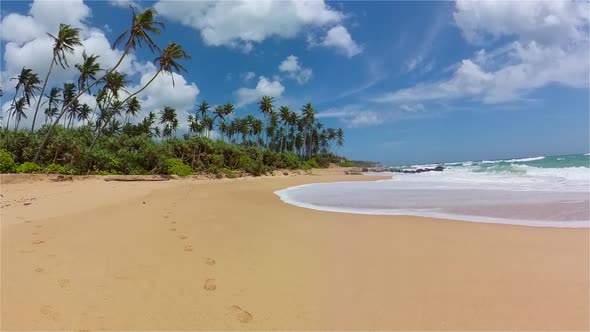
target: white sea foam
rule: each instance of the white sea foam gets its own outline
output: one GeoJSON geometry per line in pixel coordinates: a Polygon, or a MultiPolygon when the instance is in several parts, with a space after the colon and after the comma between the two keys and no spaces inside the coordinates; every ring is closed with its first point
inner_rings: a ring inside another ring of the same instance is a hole
{"type": "Polygon", "coordinates": [[[548,168],[540,168],[517,164],[500,167],[495,172],[496,166],[483,168],[479,166],[451,167],[442,172],[431,172],[416,174],[393,173],[393,179],[373,182],[349,182],[307,185],[289,188],[275,192],[284,202],[302,207],[326,211],[369,214],[409,215],[444,218],[468,221],[533,226],[556,227],[590,227],[590,169],[586,167],[548,168]]]}
{"type": "Polygon", "coordinates": [[[490,160],[492,161],[486,160],[482,161],[483,164],[498,163],[502,162],[507,163],[519,163],[524,162],[535,161],[545,159],[545,157],[543,156],[539,156],[537,157],[533,157],[516,159],[498,160],[490,160]]]}

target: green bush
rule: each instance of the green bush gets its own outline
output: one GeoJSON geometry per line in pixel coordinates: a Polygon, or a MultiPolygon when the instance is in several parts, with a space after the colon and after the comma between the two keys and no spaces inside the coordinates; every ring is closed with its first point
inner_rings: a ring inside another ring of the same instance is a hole
{"type": "Polygon", "coordinates": [[[301,167],[301,163],[297,155],[296,155],[292,153],[285,153],[281,154],[281,162],[282,164],[280,168],[295,169],[297,169],[301,167]]]}
{"type": "Polygon", "coordinates": [[[185,164],[181,159],[175,158],[170,158],[165,161],[167,168],[167,173],[169,174],[181,176],[188,176],[193,174],[191,167],[185,164]]]}
{"type": "Polygon", "coordinates": [[[45,172],[49,174],[64,174],[66,175],[71,173],[63,166],[59,165],[58,165],[54,163],[50,163],[45,169],[45,172]]]}
{"type": "Polygon", "coordinates": [[[10,153],[3,149],[0,149],[0,173],[11,173],[15,171],[16,169],[16,164],[10,153]]]}
{"type": "Polygon", "coordinates": [[[308,160],[303,164],[308,165],[303,168],[303,169],[320,168],[320,166],[316,160],[317,159],[313,158],[309,160],[308,160]],[[307,168],[308,167],[310,168],[307,168]]]}
{"type": "Polygon", "coordinates": [[[32,162],[25,162],[17,167],[16,170],[17,173],[38,173],[41,169],[42,168],[38,165],[32,162]]]}

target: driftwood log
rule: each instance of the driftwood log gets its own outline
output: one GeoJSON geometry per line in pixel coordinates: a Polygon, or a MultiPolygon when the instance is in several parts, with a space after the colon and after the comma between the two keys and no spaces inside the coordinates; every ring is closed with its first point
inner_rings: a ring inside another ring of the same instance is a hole
{"type": "Polygon", "coordinates": [[[170,178],[106,178],[103,180],[108,181],[114,181],[129,182],[148,181],[168,181],[172,179],[170,178]]]}

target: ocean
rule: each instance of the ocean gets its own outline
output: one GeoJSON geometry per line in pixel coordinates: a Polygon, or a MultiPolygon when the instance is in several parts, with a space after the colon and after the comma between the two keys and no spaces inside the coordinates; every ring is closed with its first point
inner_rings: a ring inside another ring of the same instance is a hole
{"type": "Polygon", "coordinates": [[[441,165],[445,167],[444,171],[412,174],[396,173],[378,173],[382,175],[391,174],[392,178],[380,181],[324,183],[297,186],[275,192],[284,202],[298,206],[317,210],[360,214],[405,215],[445,218],[464,221],[544,227],[563,227],[590,228],[590,153],[572,155],[544,156],[516,159],[471,161],[424,165],[407,165],[395,168],[409,169],[432,168],[441,165]]]}

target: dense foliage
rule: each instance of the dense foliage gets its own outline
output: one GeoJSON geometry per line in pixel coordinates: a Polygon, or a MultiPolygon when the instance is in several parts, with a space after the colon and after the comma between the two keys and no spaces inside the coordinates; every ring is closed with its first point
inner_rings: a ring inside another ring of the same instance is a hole
{"type": "Polygon", "coordinates": [[[100,138],[91,150],[89,144],[92,140],[92,128],[85,126],[67,129],[59,125],[36,165],[31,161],[48,128],[44,127],[34,132],[23,130],[16,131],[5,129],[0,130],[0,172],[5,173],[17,172],[30,173],[89,174],[172,174],[184,176],[196,173],[212,173],[232,177],[242,174],[261,175],[276,169],[308,169],[314,167],[327,167],[329,163],[336,162],[342,159],[332,155],[320,155],[306,161],[290,151],[281,153],[255,146],[247,146],[228,143],[221,140],[214,141],[205,137],[173,138],[163,141],[153,140],[147,134],[130,135],[123,133],[116,135],[105,135],[100,138]]]}
{"type": "Polygon", "coordinates": [[[156,21],[157,12],[150,8],[138,13],[134,8],[130,27],[118,37],[114,44],[125,46],[119,61],[110,69],[102,68],[99,55],[83,53],[82,62],[74,65],[80,74],[76,83],[66,82],[57,86],[47,86],[53,70],[63,70],[69,66],[67,58],[76,47],[84,47],[79,36],[80,29],[61,23],[57,36],[49,35],[54,40],[52,61],[43,81],[31,68],[24,67],[18,76],[11,78],[15,83],[15,92],[6,116],[6,126],[0,133],[0,172],[40,172],[78,174],[174,174],[184,176],[197,172],[212,172],[235,176],[237,171],[258,175],[277,168],[295,169],[299,168],[326,167],[332,162],[342,162],[332,153],[344,143],[343,129],[327,128],[316,119],[316,112],[311,103],[306,103],[298,113],[285,106],[275,108],[273,97],[263,96],[258,104],[261,120],[251,114],[241,117],[235,116],[232,103],[213,106],[204,101],[186,117],[187,127],[179,133],[180,120],[176,109],[163,104],[158,112],[150,112],[140,120],[141,100],[138,96],[159,76],[187,70],[177,61],[191,59],[181,46],[173,42],[162,48],[154,43],[152,36],[160,33],[163,23],[156,21]],[[130,82],[125,74],[116,70],[130,52],[143,46],[158,54],[154,61],[156,71],[152,78],[133,92],[125,90],[130,82]],[[20,128],[21,120],[32,116],[31,130],[20,128]],[[91,105],[81,102],[80,97],[91,95],[91,105]]]}

